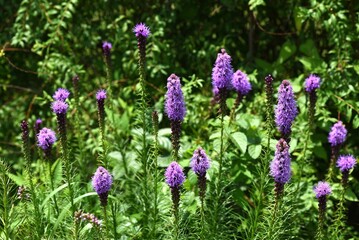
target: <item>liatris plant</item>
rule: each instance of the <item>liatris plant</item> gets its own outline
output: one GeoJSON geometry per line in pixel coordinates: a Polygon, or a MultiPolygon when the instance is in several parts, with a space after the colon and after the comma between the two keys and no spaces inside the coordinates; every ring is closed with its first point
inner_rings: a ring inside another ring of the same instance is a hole
{"type": "Polygon", "coordinates": [[[323,182],[321,181],[314,187],[314,191],[318,200],[319,208],[319,214],[318,223],[317,236],[316,234],[317,239],[323,239],[323,236],[325,216],[327,201],[327,196],[332,193],[330,186],[327,182],[323,182]]]}
{"type": "Polygon", "coordinates": [[[317,98],[316,90],[319,88],[321,79],[317,76],[313,74],[312,74],[306,79],[305,84],[305,89],[306,91],[309,95],[309,126],[312,126],[314,121],[315,109],[316,102],[317,98]]]}
{"type": "Polygon", "coordinates": [[[97,218],[94,214],[86,213],[81,210],[74,212],[74,217],[77,222],[83,221],[87,221],[93,224],[93,226],[95,226],[101,228],[102,224],[102,221],[97,218]]]}
{"type": "Polygon", "coordinates": [[[186,112],[185,104],[181,87],[180,78],[175,75],[176,74],[171,74],[167,81],[167,90],[166,97],[165,110],[169,119],[170,119],[171,125],[172,136],[171,137],[173,149],[173,153],[174,161],[178,161],[178,153],[180,145],[180,141],[181,125],[184,119],[186,112]]]}
{"type": "Polygon", "coordinates": [[[328,180],[330,180],[331,179],[335,161],[338,157],[341,145],[343,144],[346,139],[347,135],[347,131],[345,127],[342,122],[343,121],[339,121],[333,125],[329,134],[328,139],[329,142],[331,146],[331,158],[330,163],[328,176],[328,180]]]}
{"type": "Polygon", "coordinates": [[[28,122],[24,119],[21,123],[22,137],[21,135],[22,141],[22,149],[26,163],[26,167],[29,177],[28,182],[29,180],[31,199],[34,207],[35,213],[35,218],[34,220],[36,227],[37,234],[39,238],[42,234],[43,230],[41,224],[42,226],[42,219],[36,193],[35,187],[33,181],[32,171],[31,166],[30,147],[29,138],[29,131],[28,122]]]}
{"type": "Polygon", "coordinates": [[[110,42],[105,41],[102,45],[102,49],[105,61],[106,67],[106,71],[107,75],[106,80],[107,78],[108,91],[110,99],[112,99],[112,95],[111,84],[112,80],[111,65],[111,53],[112,45],[110,42]]]}
{"type": "Polygon", "coordinates": [[[270,165],[270,174],[274,179],[275,183],[275,187],[276,201],[280,198],[283,193],[284,189],[284,184],[288,182],[291,176],[291,170],[290,163],[291,165],[291,160],[289,152],[289,146],[286,141],[282,138],[278,142],[276,146],[275,156],[273,160],[270,165]]]}
{"type": "Polygon", "coordinates": [[[247,74],[246,74],[239,70],[237,70],[233,75],[231,82],[234,89],[237,93],[237,97],[232,110],[231,115],[231,119],[234,119],[235,117],[235,112],[239,105],[243,97],[249,93],[249,92],[252,88],[248,78],[247,74]]]}
{"type": "Polygon", "coordinates": [[[204,150],[200,147],[199,148],[195,150],[191,159],[191,163],[190,164],[191,168],[196,174],[198,178],[198,186],[200,190],[199,193],[201,200],[203,206],[206,190],[206,173],[210,166],[210,161],[204,150]]]}
{"type": "Polygon", "coordinates": [[[153,149],[154,169],[154,193],[153,222],[152,234],[151,234],[155,239],[157,236],[157,230],[158,210],[158,191],[159,193],[158,184],[158,156],[159,152],[158,133],[159,124],[158,113],[157,111],[153,111],[152,114],[153,131],[154,141],[153,149]]]}
{"type": "Polygon", "coordinates": [[[172,199],[173,205],[173,211],[175,219],[175,239],[179,239],[179,218],[178,213],[179,209],[180,193],[180,188],[183,183],[185,179],[185,176],[182,169],[178,163],[176,162],[172,162],[168,167],[166,170],[165,175],[165,180],[166,182],[169,186],[171,190],[172,199]]]}
{"type": "MultiPolygon", "coordinates": [[[[49,175],[51,186],[51,190],[53,191],[55,190],[51,167],[51,163],[52,155],[51,153],[52,147],[56,140],[56,136],[54,131],[50,129],[46,128],[42,128],[37,136],[37,140],[38,144],[37,145],[43,150],[45,157],[45,158],[48,162],[49,175]]],[[[53,198],[56,212],[59,213],[59,210],[57,202],[56,195],[54,195],[53,198]]]]}
{"type": "Polygon", "coordinates": [[[108,224],[106,207],[108,202],[108,194],[113,182],[112,177],[108,171],[103,167],[99,166],[96,171],[93,177],[92,178],[92,184],[93,188],[97,193],[99,197],[102,207],[103,205],[103,210],[104,218],[107,234],[108,237],[108,229],[109,231],[107,224],[108,224]]]}
{"type": "Polygon", "coordinates": [[[37,135],[39,132],[41,128],[42,120],[41,119],[37,119],[35,122],[34,126],[35,134],[37,135]]]}
{"type": "MultiPolygon", "coordinates": [[[[106,158],[107,151],[106,146],[107,148],[105,141],[105,110],[104,105],[106,97],[107,98],[105,90],[102,89],[98,91],[96,95],[98,110],[98,117],[99,125],[101,133],[102,146],[103,150],[103,154],[102,159],[103,157],[105,167],[107,168],[108,166],[106,158]]],[[[98,166],[100,166],[102,162],[98,162],[98,166]]]]}
{"type": "Polygon", "coordinates": [[[64,101],[69,97],[70,93],[67,89],[60,88],[54,93],[53,97],[55,101],[64,101]]]}
{"type": "Polygon", "coordinates": [[[205,152],[201,147],[200,147],[195,150],[191,159],[191,163],[190,164],[192,171],[196,173],[198,180],[199,193],[201,202],[201,239],[205,239],[205,226],[204,207],[204,203],[206,192],[206,173],[210,166],[210,161],[205,152]]]}
{"type": "Polygon", "coordinates": [[[337,161],[337,166],[340,170],[342,174],[342,184],[344,187],[344,189],[347,185],[349,176],[349,171],[354,168],[354,167],[356,164],[356,160],[353,155],[343,155],[339,157],[337,161]]]}
{"type": "Polygon", "coordinates": [[[72,79],[73,86],[74,90],[74,97],[76,102],[79,103],[79,81],[80,79],[78,75],[75,75],[72,79]]]}
{"type": "Polygon", "coordinates": [[[59,89],[54,95],[55,100],[51,106],[52,110],[56,115],[59,135],[62,152],[62,156],[65,167],[65,171],[66,179],[68,185],[70,197],[71,208],[73,213],[75,212],[74,195],[71,178],[71,168],[69,160],[68,151],[67,141],[66,114],[68,110],[68,105],[65,101],[69,94],[67,90],[63,89],[59,89]]]}
{"type": "Polygon", "coordinates": [[[140,79],[141,87],[144,87],[144,83],[143,82],[145,79],[145,74],[146,54],[146,41],[150,34],[150,31],[148,27],[143,23],[139,23],[134,27],[133,32],[134,32],[138,42],[138,47],[140,55],[139,60],[140,75],[140,79]]]}
{"type": "Polygon", "coordinates": [[[291,127],[294,120],[298,113],[297,105],[294,96],[292,88],[288,80],[283,80],[279,88],[278,95],[278,103],[275,110],[275,122],[280,133],[282,138],[284,138],[287,143],[290,141],[291,127]]]}
{"type": "Polygon", "coordinates": [[[218,95],[220,106],[220,110],[222,114],[223,115],[225,111],[226,102],[226,98],[228,90],[232,87],[231,82],[233,74],[233,69],[231,64],[232,58],[227,54],[225,49],[221,49],[221,53],[218,53],[216,61],[212,70],[212,84],[214,89],[217,88],[218,90],[218,95]]]}

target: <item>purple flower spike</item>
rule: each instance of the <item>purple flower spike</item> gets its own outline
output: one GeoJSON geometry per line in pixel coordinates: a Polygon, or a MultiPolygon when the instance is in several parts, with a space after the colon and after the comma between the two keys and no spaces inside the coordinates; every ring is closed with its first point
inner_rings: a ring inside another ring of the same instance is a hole
{"type": "Polygon", "coordinates": [[[337,166],[340,170],[342,172],[348,171],[352,169],[356,164],[357,162],[353,155],[343,155],[339,157],[337,161],[337,166]]]}
{"type": "Polygon", "coordinates": [[[190,165],[192,169],[197,175],[202,176],[206,175],[206,173],[210,166],[210,161],[205,152],[200,146],[199,148],[194,151],[191,161],[190,165]]]}
{"type": "Polygon", "coordinates": [[[275,110],[275,122],[279,130],[284,138],[288,141],[289,136],[291,132],[291,127],[294,120],[298,113],[298,111],[292,88],[289,81],[283,79],[282,83],[279,88],[278,95],[278,103],[275,110]]]}
{"type": "Polygon", "coordinates": [[[339,121],[333,125],[329,134],[328,139],[328,140],[332,147],[337,146],[338,146],[344,143],[345,140],[347,135],[347,131],[345,127],[341,121],[339,121]]]}
{"type": "Polygon", "coordinates": [[[111,52],[112,46],[113,45],[109,42],[105,41],[104,43],[103,41],[102,48],[103,52],[105,56],[109,56],[111,52]]]}
{"type": "Polygon", "coordinates": [[[147,37],[151,34],[150,31],[149,27],[147,27],[144,23],[140,23],[138,24],[134,27],[133,31],[135,34],[137,38],[143,37],[145,38],[149,38],[147,37]]]}
{"type": "Polygon", "coordinates": [[[53,96],[54,100],[59,101],[64,101],[69,97],[70,93],[67,89],[61,88],[59,88],[54,94],[53,96]]]}
{"type": "Polygon", "coordinates": [[[290,169],[291,160],[289,152],[289,147],[287,143],[284,139],[280,139],[277,144],[276,147],[275,156],[273,160],[270,165],[270,174],[274,179],[276,183],[280,183],[283,184],[289,181],[289,180],[291,176],[291,167],[290,169]]]}
{"type": "Polygon", "coordinates": [[[109,173],[104,167],[100,166],[97,170],[92,178],[92,184],[93,188],[97,193],[98,194],[102,205],[104,206],[108,205],[107,204],[108,193],[112,185],[112,177],[109,173]]]}
{"type": "Polygon", "coordinates": [[[317,197],[318,199],[322,197],[324,197],[332,193],[330,186],[327,182],[320,181],[316,186],[315,184],[314,191],[316,195],[316,199],[317,197]]]}
{"type": "Polygon", "coordinates": [[[233,74],[233,69],[231,64],[232,58],[227,54],[225,49],[222,49],[220,53],[218,53],[214,66],[212,70],[212,83],[213,87],[217,87],[219,90],[223,89],[227,89],[227,90],[231,88],[231,82],[233,74]]]}
{"type": "Polygon", "coordinates": [[[305,84],[305,88],[308,93],[315,91],[318,87],[319,89],[321,79],[317,76],[313,74],[312,74],[306,79],[305,84]]]}
{"type": "Polygon", "coordinates": [[[57,114],[66,114],[66,113],[68,109],[68,104],[66,102],[59,100],[55,100],[57,101],[53,102],[51,106],[54,113],[57,114]]]}
{"type": "Polygon", "coordinates": [[[106,91],[102,89],[100,90],[96,93],[96,98],[98,101],[105,100],[107,98],[106,93],[106,91]]]}
{"type": "Polygon", "coordinates": [[[181,88],[180,78],[175,75],[176,74],[171,74],[169,78],[167,80],[167,92],[165,98],[166,98],[165,109],[169,119],[172,121],[183,121],[185,116],[186,111],[184,99],[183,94],[181,88]]]}
{"type": "Polygon", "coordinates": [[[183,183],[185,179],[185,176],[182,169],[178,163],[176,162],[172,162],[168,167],[166,170],[165,174],[166,182],[171,188],[179,188],[183,183]]]}
{"type": "Polygon", "coordinates": [[[53,130],[46,128],[42,128],[37,136],[38,143],[37,145],[44,150],[46,150],[51,149],[53,144],[54,144],[57,139],[56,138],[55,133],[53,130]]]}
{"type": "Polygon", "coordinates": [[[247,75],[241,71],[239,70],[237,70],[233,75],[232,81],[232,85],[237,92],[238,93],[242,96],[244,96],[248,94],[248,93],[252,88],[247,75]]]}
{"type": "Polygon", "coordinates": [[[42,120],[41,119],[37,119],[34,125],[35,133],[38,134],[40,130],[42,122],[42,120]]]}

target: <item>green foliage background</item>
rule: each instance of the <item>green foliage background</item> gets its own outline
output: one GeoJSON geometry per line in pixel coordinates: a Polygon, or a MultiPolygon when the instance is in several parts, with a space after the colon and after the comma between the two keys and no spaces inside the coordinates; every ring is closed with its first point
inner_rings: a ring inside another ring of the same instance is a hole
{"type": "MultiPolygon", "coordinates": [[[[270,73],[275,77],[275,89],[283,79],[291,80],[301,112],[294,125],[291,148],[293,159],[303,158],[304,133],[307,128],[306,95],[303,89],[304,80],[311,73],[317,73],[322,80],[318,98],[315,130],[308,148],[310,165],[304,169],[308,187],[315,181],[323,179],[329,165],[330,147],[326,139],[331,125],[339,119],[343,121],[349,133],[343,152],[359,155],[359,59],[359,3],[354,0],[263,1],[257,0],[192,1],[188,0],[174,1],[129,1],[82,1],[78,0],[62,1],[33,0],[11,1],[0,0],[0,44],[2,48],[0,60],[0,155],[11,166],[14,173],[21,172],[24,163],[20,145],[20,121],[27,118],[32,125],[37,118],[42,118],[46,126],[55,128],[55,118],[49,109],[52,94],[58,87],[64,87],[72,90],[72,78],[76,73],[80,78],[81,107],[80,130],[70,121],[70,132],[80,133],[85,141],[84,149],[80,150],[83,158],[88,160],[88,167],[80,171],[78,179],[87,184],[95,168],[96,160],[99,150],[99,131],[96,118],[96,106],[94,94],[101,87],[105,87],[105,69],[101,47],[102,40],[110,41],[113,46],[112,54],[114,111],[107,111],[109,126],[107,134],[108,141],[114,144],[110,148],[114,176],[116,180],[126,179],[127,175],[139,170],[135,162],[136,134],[134,129],[136,89],[138,84],[136,39],[131,30],[137,22],[144,22],[150,27],[152,34],[148,41],[147,78],[150,105],[160,112],[160,166],[165,167],[170,161],[169,123],[163,108],[166,80],[171,73],[175,73],[181,77],[188,109],[182,135],[182,165],[187,166],[194,149],[201,144],[215,160],[215,151],[218,146],[218,123],[215,119],[216,109],[211,106],[211,71],[218,51],[224,47],[232,57],[234,68],[243,70],[249,75],[253,89],[240,108],[235,126],[229,129],[228,139],[231,144],[226,158],[231,166],[229,175],[238,188],[232,193],[240,209],[252,190],[251,183],[256,178],[255,173],[262,148],[265,144],[264,117],[265,110],[264,77],[270,73]],[[125,158],[130,169],[123,168],[125,158]]],[[[359,178],[357,169],[352,173],[349,208],[348,223],[358,230],[358,214],[359,178]]],[[[316,203],[311,190],[302,196],[306,211],[301,218],[307,221],[306,230],[310,236],[311,227],[316,215],[311,211],[316,203]]],[[[137,231],[135,221],[139,217],[134,214],[120,221],[129,223],[133,228],[121,229],[131,237],[137,231]]],[[[195,198],[188,193],[185,203],[189,210],[195,212],[195,198]]],[[[193,189],[195,185],[194,175],[190,176],[185,189],[193,189]]],[[[126,182],[119,189],[130,196],[126,189],[134,183],[126,182]]],[[[295,177],[299,170],[294,160],[293,172],[295,177]]],[[[227,103],[230,108],[236,96],[232,95],[227,103]]],[[[124,205],[122,211],[135,212],[124,205]]],[[[73,136],[74,147],[78,143],[73,136]]]]}

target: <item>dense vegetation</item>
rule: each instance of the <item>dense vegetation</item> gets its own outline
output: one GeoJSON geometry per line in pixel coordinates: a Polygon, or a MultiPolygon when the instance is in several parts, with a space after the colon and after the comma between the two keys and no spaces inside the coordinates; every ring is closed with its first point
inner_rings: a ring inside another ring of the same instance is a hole
{"type": "Polygon", "coordinates": [[[0,84],[1,88],[0,129],[0,239],[254,239],[355,239],[359,237],[359,169],[350,170],[348,182],[344,184],[341,172],[333,164],[334,148],[328,136],[332,126],[341,120],[348,133],[338,153],[359,156],[359,51],[359,3],[353,0],[295,1],[234,0],[216,1],[113,1],[40,1],[26,0],[10,2],[1,0],[0,45],[0,84]],[[231,56],[234,71],[239,69],[248,75],[252,90],[236,105],[237,93],[232,90],[224,97],[212,92],[212,69],[222,48],[231,56]],[[274,122],[279,88],[285,78],[290,81],[298,111],[292,125],[290,137],[282,135],[274,122]],[[168,78],[175,78],[172,73],[180,77],[186,110],[184,120],[172,119],[165,109],[168,78]],[[290,181],[284,185],[284,191],[278,194],[278,185],[270,175],[270,162],[286,147],[281,138],[290,144],[290,181]],[[40,126],[55,130],[57,139],[49,154],[39,146],[35,126],[37,118],[43,120],[40,126]],[[186,178],[182,187],[170,186],[165,181],[165,171],[174,159],[178,162],[186,178]],[[190,168],[191,159],[197,147],[202,147],[210,160],[210,167],[204,176],[190,168]],[[332,192],[326,199],[326,212],[323,216],[312,186],[323,180],[329,181],[332,192]],[[54,104],[53,94],[60,87],[70,91],[66,116],[66,131],[58,125],[61,121],[61,103],[54,104]],[[101,164],[110,172],[99,171],[113,182],[106,198],[92,184],[92,178],[101,164]],[[311,97],[305,90],[305,81],[311,73],[320,77],[320,86],[316,91],[315,115],[311,118],[310,107],[311,97]],[[141,50],[141,40],[132,30],[140,21],[149,26],[151,33],[145,41],[146,51],[141,50]],[[107,95],[102,113],[98,89],[106,89],[107,95]],[[180,122],[180,143],[174,141],[174,126],[180,122]],[[269,73],[273,76],[273,93],[265,80],[269,73]],[[108,53],[102,48],[105,41],[113,44],[108,53]],[[178,192],[180,196],[179,204],[174,197],[178,192]]]}

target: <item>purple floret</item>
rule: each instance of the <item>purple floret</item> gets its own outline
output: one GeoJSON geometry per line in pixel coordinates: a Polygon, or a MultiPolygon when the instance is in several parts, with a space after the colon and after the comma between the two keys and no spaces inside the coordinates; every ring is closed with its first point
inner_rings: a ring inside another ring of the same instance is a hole
{"type": "Polygon", "coordinates": [[[212,84],[214,88],[216,87],[219,89],[229,89],[233,86],[231,86],[231,82],[233,74],[233,69],[231,64],[232,58],[227,54],[225,49],[222,49],[220,53],[218,53],[216,61],[212,70],[212,84]]]}
{"type": "Polygon", "coordinates": [[[340,170],[342,172],[348,171],[352,169],[356,164],[357,162],[353,155],[343,155],[339,157],[337,161],[337,166],[340,170]]]}
{"type": "Polygon", "coordinates": [[[68,108],[68,104],[66,102],[59,100],[55,101],[54,101],[51,106],[52,109],[55,114],[65,114],[67,112],[68,108]]]}
{"type": "Polygon", "coordinates": [[[194,172],[198,175],[205,175],[210,166],[210,161],[204,150],[200,147],[194,151],[193,156],[191,160],[190,166],[194,172]]]}
{"type": "Polygon", "coordinates": [[[291,127],[294,120],[298,113],[298,111],[292,88],[289,81],[285,80],[283,80],[283,81],[279,88],[278,95],[278,103],[275,110],[275,122],[277,126],[277,127],[282,134],[283,135],[287,135],[291,133],[291,127]]]}
{"type": "Polygon", "coordinates": [[[113,45],[109,42],[105,41],[104,43],[103,41],[102,48],[104,55],[109,56],[111,52],[112,46],[113,45]]]}
{"type": "Polygon", "coordinates": [[[333,125],[329,134],[328,139],[328,140],[332,147],[341,145],[342,144],[343,144],[346,139],[347,133],[347,131],[345,127],[341,121],[339,121],[333,125]]]}
{"type": "Polygon", "coordinates": [[[185,104],[183,94],[181,88],[180,78],[175,75],[176,74],[171,74],[171,75],[167,80],[167,92],[165,98],[166,98],[165,109],[169,119],[172,121],[183,121],[185,116],[186,112],[185,104]]]}
{"type": "Polygon", "coordinates": [[[330,187],[329,183],[321,181],[316,185],[314,187],[314,191],[316,195],[316,198],[318,198],[329,195],[332,192],[330,187]]]}
{"type": "Polygon", "coordinates": [[[112,177],[109,173],[104,167],[100,166],[97,170],[92,178],[92,185],[94,190],[100,195],[107,193],[110,189],[112,184],[112,177]]]}
{"type": "Polygon", "coordinates": [[[38,144],[37,145],[44,150],[46,150],[52,147],[52,146],[55,142],[57,140],[55,134],[56,133],[52,130],[47,128],[42,128],[37,136],[37,140],[38,144]]]}
{"type": "Polygon", "coordinates": [[[69,97],[70,93],[67,89],[61,88],[59,88],[54,94],[53,96],[54,100],[59,101],[64,101],[69,97]]]}
{"type": "Polygon", "coordinates": [[[280,183],[283,184],[289,181],[289,180],[291,176],[291,170],[290,163],[291,165],[291,160],[289,152],[289,147],[287,143],[284,139],[280,139],[277,144],[276,147],[275,156],[273,160],[270,165],[270,174],[274,179],[276,183],[280,183]]]}
{"type": "Polygon", "coordinates": [[[144,23],[140,23],[138,24],[133,28],[133,32],[134,32],[136,37],[138,38],[140,37],[149,38],[147,37],[151,34],[150,31],[149,27],[147,27],[144,23]]]}
{"type": "Polygon", "coordinates": [[[252,89],[249,80],[248,76],[246,74],[239,70],[238,70],[233,74],[232,81],[232,85],[235,90],[241,95],[243,96],[248,94],[248,92],[252,89]]]}
{"type": "Polygon", "coordinates": [[[166,170],[165,175],[165,180],[168,185],[172,188],[177,188],[182,185],[185,179],[185,176],[182,169],[177,162],[172,162],[168,167],[166,170]]]}
{"type": "Polygon", "coordinates": [[[307,92],[310,92],[308,93],[315,91],[318,87],[319,89],[321,79],[317,76],[313,74],[312,74],[306,79],[305,84],[305,88],[307,92]]]}
{"type": "Polygon", "coordinates": [[[103,100],[107,98],[106,93],[106,91],[102,89],[100,89],[96,94],[96,98],[98,101],[103,100]]]}

